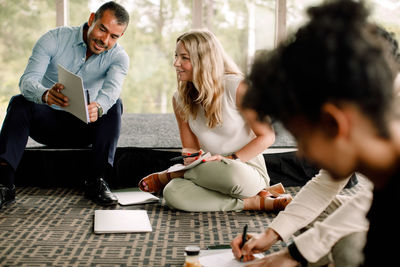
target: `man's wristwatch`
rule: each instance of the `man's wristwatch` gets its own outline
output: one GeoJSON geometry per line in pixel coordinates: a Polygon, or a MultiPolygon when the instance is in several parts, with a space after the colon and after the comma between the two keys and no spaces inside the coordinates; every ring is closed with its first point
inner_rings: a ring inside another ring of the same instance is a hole
{"type": "Polygon", "coordinates": [[[96,104],[98,111],[98,118],[102,117],[103,113],[103,109],[101,105],[97,103],[96,104]]]}

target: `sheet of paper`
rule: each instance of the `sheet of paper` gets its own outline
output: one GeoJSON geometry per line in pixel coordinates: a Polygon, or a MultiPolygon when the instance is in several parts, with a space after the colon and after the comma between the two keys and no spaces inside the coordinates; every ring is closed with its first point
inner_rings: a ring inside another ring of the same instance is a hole
{"type": "Polygon", "coordinates": [[[154,202],[158,202],[159,198],[147,192],[137,191],[113,191],[113,193],[118,199],[118,203],[121,205],[130,205],[148,203],[154,202]]]}
{"type": "MultiPolygon", "coordinates": [[[[241,262],[235,259],[231,249],[219,249],[217,250],[213,250],[207,253],[203,253],[208,251],[206,251],[202,250],[200,256],[199,260],[203,267],[236,267],[245,266],[251,262],[241,262]],[[203,255],[201,254],[207,254],[205,255],[201,256],[203,255]]],[[[264,257],[263,256],[263,254],[257,254],[255,255],[256,259],[264,257]]]]}
{"type": "Polygon", "coordinates": [[[211,156],[211,155],[208,151],[207,153],[200,156],[197,160],[186,166],[182,164],[176,164],[172,166],[168,169],[168,172],[173,172],[190,169],[198,165],[202,162],[202,160],[211,156]]]}
{"type": "Polygon", "coordinates": [[[152,227],[150,223],[147,211],[143,210],[95,210],[94,219],[94,232],[99,234],[102,233],[123,233],[146,232],[152,232],[152,227]]]}
{"type": "Polygon", "coordinates": [[[62,109],[72,114],[86,123],[90,123],[87,107],[87,101],[82,79],[82,78],[67,70],[59,64],[58,67],[58,82],[64,85],[62,92],[65,95],[69,98],[69,106],[62,109]]]}

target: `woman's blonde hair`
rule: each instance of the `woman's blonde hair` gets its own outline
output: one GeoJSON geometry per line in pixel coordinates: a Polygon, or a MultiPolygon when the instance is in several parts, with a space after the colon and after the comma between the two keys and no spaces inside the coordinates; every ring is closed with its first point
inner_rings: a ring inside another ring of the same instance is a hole
{"type": "Polygon", "coordinates": [[[207,30],[193,30],[183,34],[177,38],[177,43],[180,41],[188,52],[190,57],[190,61],[193,69],[193,75],[192,82],[184,81],[178,81],[178,91],[181,102],[182,116],[187,121],[191,115],[195,119],[197,117],[198,105],[201,105],[204,109],[208,127],[212,128],[222,123],[221,98],[224,92],[224,76],[227,74],[235,74],[242,75],[241,71],[231,58],[227,55],[220,43],[213,33],[207,30]]]}

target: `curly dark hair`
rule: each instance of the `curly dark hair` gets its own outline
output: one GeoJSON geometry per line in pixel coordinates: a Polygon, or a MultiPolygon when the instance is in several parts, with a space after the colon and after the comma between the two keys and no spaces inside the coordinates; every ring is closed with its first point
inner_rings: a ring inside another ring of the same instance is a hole
{"type": "Polygon", "coordinates": [[[382,42],[382,44],[386,53],[387,59],[391,67],[394,74],[395,76],[399,71],[400,73],[400,58],[399,45],[394,33],[392,32],[387,31],[382,25],[372,24],[371,27],[370,26],[373,35],[377,35],[382,42]]]}
{"type": "Polygon", "coordinates": [[[375,125],[382,136],[387,136],[386,115],[393,93],[393,75],[383,55],[382,45],[373,42],[371,38],[376,38],[366,27],[367,23],[368,11],[362,2],[357,2],[350,0],[325,1],[321,6],[309,8],[308,13],[310,21],[276,49],[269,53],[265,52],[256,57],[247,80],[249,84],[249,89],[243,100],[243,107],[252,109],[257,112],[260,119],[268,117],[281,121],[285,124],[298,115],[303,116],[312,122],[318,122],[320,118],[320,111],[323,104],[330,102],[338,104],[348,102],[355,103],[370,119],[375,125]]]}
{"type": "Polygon", "coordinates": [[[116,18],[119,24],[123,24],[128,25],[129,23],[129,15],[125,8],[119,4],[113,1],[110,1],[105,3],[96,11],[95,16],[95,21],[101,18],[102,18],[104,11],[109,10],[111,10],[116,18]]]}

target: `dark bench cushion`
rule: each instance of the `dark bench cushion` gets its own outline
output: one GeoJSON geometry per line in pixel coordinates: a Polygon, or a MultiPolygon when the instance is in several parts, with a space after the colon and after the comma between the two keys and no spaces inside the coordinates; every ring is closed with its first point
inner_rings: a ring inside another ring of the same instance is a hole
{"type": "MultiPolygon", "coordinates": [[[[122,118],[122,127],[115,158],[113,171],[108,176],[114,187],[128,187],[135,186],[142,177],[150,173],[166,169],[170,164],[169,159],[178,155],[181,146],[177,124],[173,114],[124,114],[122,118]]],[[[17,171],[16,184],[23,185],[58,186],[70,186],[81,185],[84,178],[88,176],[89,171],[87,161],[91,156],[89,148],[75,149],[64,149],[50,148],[37,143],[30,139],[22,161],[17,171]]],[[[318,169],[297,158],[294,151],[293,152],[279,153],[264,154],[268,170],[272,183],[282,182],[286,186],[293,186],[302,185],[317,173],[318,169]]],[[[295,148],[296,144],[291,135],[279,124],[274,124],[277,139],[271,148],[295,148]]]]}

